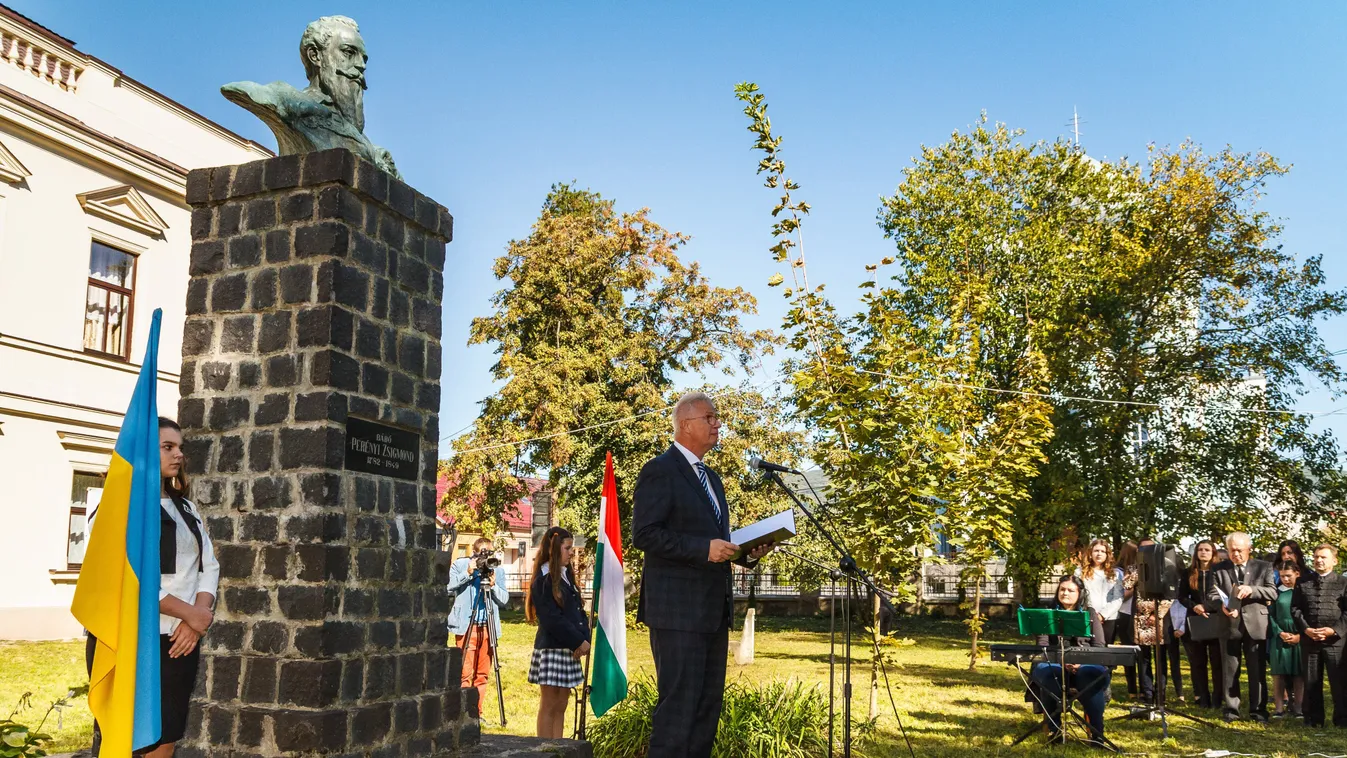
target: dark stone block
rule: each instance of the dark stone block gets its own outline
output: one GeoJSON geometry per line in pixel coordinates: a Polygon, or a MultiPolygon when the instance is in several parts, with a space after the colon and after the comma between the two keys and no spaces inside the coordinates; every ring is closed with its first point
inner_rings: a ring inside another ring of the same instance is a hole
{"type": "Polygon", "coordinates": [[[397,644],[397,626],[394,621],[382,620],[369,625],[369,640],[371,646],[382,649],[394,649],[397,644]]]}
{"type": "Polygon", "coordinates": [[[299,311],[296,321],[297,327],[297,343],[299,347],[329,346],[331,339],[333,306],[328,305],[306,308],[299,311]]]}
{"type": "Polygon", "coordinates": [[[224,362],[212,362],[201,364],[201,375],[202,385],[207,389],[219,391],[227,388],[232,375],[232,364],[224,362]]]}
{"type": "Polygon", "coordinates": [[[237,699],[242,670],[242,661],[239,657],[227,656],[215,656],[209,659],[210,673],[210,698],[218,703],[231,701],[237,699]]]}
{"type": "MultiPolygon", "coordinates": [[[[273,510],[287,507],[292,504],[291,485],[289,479],[278,477],[258,477],[251,482],[253,507],[259,510],[273,510]]],[[[265,451],[267,464],[270,464],[273,442],[268,434],[265,444],[261,446],[265,451]]]]}
{"type": "Polygon", "coordinates": [[[356,526],[354,538],[357,542],[369,544],[385,544],[387,534],[385,519],[372,517],[361,517],[356,519],[356,526]]]}
{"type": "Polygon", "coordinates": [[[344,539],[346,535],[346,528],[347,524],[345,515],[340,513],[327,513],[323,515],[322,539],[327,542],[331,542],[344,539]]]}
{"type": "Polygon", "coordinates": [[[300,178],[300,155],[293,154],[278,157],[265,161],[264,180],[265,189],[270,190],[288,189],[298,186],[300,178]]]}
{"type": "Polygon", "coordinates": [[[290,405],[288,395],[282,393],[266,395],[263,400],[258,406],[254,418],[254,424],[261,426],[278,424],[287,420],[289,416],[290,405]]]}
{"type": "Polygon", "coordinates": [[[213,440],[209,438],[189,438],[182,444],[188,475],[199,475],[205,473],[213,446],[213,440]]]}
{"type": "Polygon", "coordinates": [[[420,430],[424,420],[424,416],[416,411],[411,409],[398,407],[393,409],[392,420],[395,424],[415,430],[420,430]]]}
{"type": "MultiPolygon", "coordinates": [[[[424,644],[427,632],[427,622],[423,619],[405,619],[399,622],[399,643],[402,649],[417,648],[424,644]]],[[[415,602],[413,613],[419,613],[419,602],[415,602]]]]}
{"type": "Polygon", "coordinates": [[[246,624],[241,621],[217,621],[210,626],[210,634],[206,639],[213,651],[222,651],[232,653],[241,652],[243,640],[246,630],[246,624]]]}
{"type": "MultiPolygon", "coordinates": [[[[343,545],[326,544],[325,548],[324,569],[324,579],[329,581],[346,582],[349,577],[351,560],[350,555],[350,548],[343,545]]],[[[325,532],[324,538],[326,543],[335,538],[325,532]]],[[[329,519],[325,519],[325,528],[329,519]]]]}
{"type": "Polygon", "coordinates": [[[439,383],[423,382],[418,385],[417,400],[417,407],[424,410],[433,412],[439,408],[440,402],[440,387],[439,383]]]}
{"type": "Polygon", "coordinates": [[[212,398],[209,415],[209,428],[215,431],[226,431],[237,427],[242,424],[247,422],[250,412],[249,400],[244,397],[226,397],[222,398],[212,398]]]}
{"type": "Polygon", "coordinates": [[[357,745],[369,745],[382,740],[387,736],[390,728],[390,706],[386,702],[361,708],[355,711],[351,719],[351,741],[357,745]]]}
{"type": "Polygon", "coordinates": [[[403,249],[405,241],[405,221],[401,218],[388,214],[380,214],[378,233],[378,238],[392,249],[403,249]]]}
{"type": "Polygon", "coordinates": [[[390,298],[390,305],[388,318],[395,326],[404,327],[410,323],[410,297],[405,293],[399,290],[394,289],[391,293],[390,298]]]}
{"type": "Polygon", "coordinates": [[[427,346],[426,367],[425,376],[430,379],[435,380],[439,380],[442,375],[442,347],[439,341],[433,340],[428,342],[427,346]]]}
{"type": "Polygon", "coordinates": [[[341,701],[349,703],[353,703],[361,698],[364,680],[364,661],[359,658],[344,660],[343,665],[341,692],[341,701]]]}
{"type": "Polygon", "coordinates": [[[361,623],[348,621],[325,621],[323,625],[324,645],[325,655],[343,655],[355,652],[363,648],[365,641],[365,625],[361,623]]]}
{"type": "Polygon", "coordinates": [[[386,268],[387,250],[383,244],[365,234],[357,233],[352,246],[352,257],[356,262],[377,274],[382,274],[386,268]]]}
{"type": "Polygon", "coordinates": [[[290,230],[286,229],[276,229],[265,233],[265,255],[268,263],[281,263],[290,259],[292,252],[290,230]]]}
{"type": "Polygon", "coordinates": [[[373,615],[375,607],[375,594],[370,590],[348,587],[343,591],[343,599],[342,612],[344,617],[362,619],[369,618],[373,615]]]}
{"type": "Polygon", "coordinates": [[[194,206],[202,205],[208,202],[212,168],[201,168],[189,171],[187,178],[185,199],[188,204],[194,206]]]}
{"type": "Polygon", "coordinates": [[[352,396],[349,400],[349,415],[373,420],[378,418],[379,414],[379,407],[378,403],[371,399],[359,396],[352,396]]]}
{"type": "MultiPolygon", "coordinates": [[[[428,557],[426,551],[420,550],[411,553],[411,583],[419,585],[429,581],[428,557]]],[[[426,498],[423,493],[422,503],[431,505],[429,517],[434,518],[434,488],[430,488],[431,498],[426,498]]]]}
{"type": "Polygon", "coordinates": [[[453,226],[454,224],[452,215],[445,208],[441,207],[440,210],[439,236],[443,238],[447,242],[452,242],[453,238],[453,226]]]}
{"type": "Polygon", "coordinates": [[[196,356],[206,354],[211,350],[214,333],[214,323],[204,319],[189,319],[184,323],[183,344],[183,356],[196,356]]]}
{"type": "Polygon", "coordinates": [[[419,377],[424,374],[425,364],[425,339],[415,334],[404,334],[399,342],[398,363],[401,368],[414,376],[419,377]]]}
{"type": "Polygon", "coordinates": [[[200,278],[189,279],[185,308],[186,315],[201,315],[208,311],[207,299],[209,284],[208,280],[200,278]]]}
{"type": "Polygon", "coordinates": [[[399,680],[399,695],[414,695],[419,694],[423,691],[425,675],[425,662],[423,653],[400,655],[398,676],[399,680]]]}
{"type": "MultiPolygon", "coordinates": [[[[428,612],[437,616],[446,616],[451,607],[451,602],[447,591],[442,587],[438,587],[433,590],[430,600],[431,600],[428,612]]],[[[456,673],[453,678],[458,678],[456,673]]],[[[434,536],[432,533],[432,540],[434,536]]]]}
{"type": "Polygon", "coordinates": [[[293,542],[320,542],[323,537],[323,516],[319,514],[293,515],[286,522],[286,539],[293,542]]]}
{"type": "MultiPolygon", "coordinates": [[[[336,754],[347,747],[348,724],[346,711],[340,710],[313,712],[305,710],[280,709],[273,712],[274,731],[276,748],[286,755],[297,755],[303,753],[336,754]]],[[[282,690],[285,689],[290,673],[289,667],[299,662],[285,664],[282,670],[282,690]]]]}
{"type": "Polygon", "coordinates": [[[363,358],[378,360],[382,357],[381,332],[379,326],[360,318],[356,331],[354,346],[355,353],[363,358]]]}
{"type": "Polygon", "coordinates": [[[340,496],[340,487],[341,479],[340,475],[333,473],[318,473],[316,474],[306,474],[301,478],[300,485],[302,501],[308,505],[328,506],[338,504],[340,496]]]}
{"type": "Polygon", "coordinates": [[[293,386],[298,383],[300,377],[302,356],[294,354],[282,354],[266,358],[266,378],[267,386],[276,388],[293,386]]]}
{"type": "Polygon", "coordinates": [[[241,229],[241,221],[243,208],[241,204],[231,203],[218,208],[216,215],[217,226],[216,235],[220,238],[226,238],[239,233],[241,229]]]}
{"type": "Polygon", "coordinates": [[[302,190],[287,195],[279,201],[281,222],[288,223],[312,220],[315,206],[313,192],[306,190],[302,190]]]}
{"type": "MultiPolygon", "coordinates": [[[[388,578],[391,583],[397,584],[401,584],[405,582],[407,574],[406,565],[406,550],[395,549],[390,552],[389,557],[388,578]]],[[[382,610],[382,604],[386,598],[382,594],[380,598],[382,610]]],[[[408,594],[408,602],[412,602],[408,594]]]]}
{"type": "Polygon", "coordinates": [[[295,401],[294,418],[295,422],[303,422],[328,420],[340,423],[345,423],[347,417],[346,396],[340,393],[330,392],[315,392],[297,396],[295,401]]]}
{"type": "Polygon", "coordinates": [[[412,313],[411,320],[412,324],[416,329],[437,339],[441,337],[442,322],[440,306],[425,299],[417,298],[412,301],[411,307],[412,313]]]}
{"type": "Polygon", "coordinates": [[[406,289],[418,293],[426,293],[429,289],[430,270],[422,261],[407,257],[401,263],[401,269],[399,275],[399,280],[406,289]]]}
{"type": "Polygon", "coordinates": [[[217,461],[217,473],[236,473],[241,469],[244,451],[243,438],[236,436],[228,436],[220,439],[219,457],[217,461]]]}
{"type": "Polygon", "coordinates": [[[251,315],[229,317],[225,320],[221,334],[220,347],[222,352],[229,353],[252,353],[255,349],[255,317],[251,315]]]}
{"type": "Polygon", "coordinates": [[[359,364],[354,358],[332,350],[325,350],[314,354],[310,365],[309,380],[312,385],[318,387],[330,387],[351,392],[359,392],[359,364]]]}
{"type": "Polygon", "coordinates": [[[233,268],[243,268],[257,265],[261,260],[262,255],[261,236],[252,234],[234,237],[229,240],[228,247],[228,256],[229,266],[233,268]]]}
{"type": "Polygon", "coordinates": [[[254,624],[250,642],[250,649],[254,652],[273,655],[283,653],[287,647],[289,633],[284,623],[272,621],[259,621],[254,624]]]}
{"type": "MultiPolygon", "coordinates": [[[[429,697],[421,700],[419,718],[419,728],[423,731],[432,732],[439,729],[443,722],[442,704],[439,697],[429,697]]],[[[438,690],[443,684],[433,684],[428,674],[427,689],[438,690]]]]}
{"type": "Polygon", "coordinates": [[[273,659],[260,657],[252,657],[247,660],[246,672],[241,700],[248,703],[274,703],[276,699],[277,685],[277,661],[273,659]]]}
{"type": "Polygon", "coordinates": [[[202,709],[204,718],[206,722],[205,737],[208,743],[212,745],[228,745],[232,738],[234,723],[234,715],[226,709],[214,706],[207,706],[202,709]]]}
{"type": "Polygon", "coordinates": [[[416,192],[404,182],[394,178],[389,179],[389,189],[388,206],[394,211],[407,219],[415,219],[416,203],[416,192]]]}
{"type": "MultiPolygon", "coordinates": [[[[238,728],[237,733],[237,742],[238,746],[255,748],[260,746],[264,729],[266,711],[258,709],[240,709],[237,715],[238,728]]],[[[174,756],[182,756],[182,748],[178,748],[174,756]]]]}
{"type": "Polygon", "coordinates": [[[326,557],[324,544],[307,544],[296,546],[295,553],[299,562],[297,577],[300,581],[311,582],[320,582],[325,580],[325,569],[326,557]]]}
{"type": "Polygon", "coordinates": [[[367,659],[364,695],[365,700],[375,700],[394,693],[396,686],[396,660],[390,656],[372,656],[367,659]]]}
{"type": "MultiPolygon", "coordinates": [[[[386,618],[405,618],[411,613],[412,604],[410,591],[399,589],[379,589],[378,594],[378,606],[380,616],[386,618]]],[[[404,551],[393,551],[393,557],[402,555],[404,551]]],[[[403,563],[405,569],[405,559],[403,563]]]]}
{"type": "Polygon", "coordinates": [[[287,427],[280,430],[280,464],[283,469],[294,469],[308,466],[338,469],[342,467],[343,455],[342,435],[339,430],[324,428],[291,428],[287,427]]]}
{"type": "Polygon", "coordinates": [[[264,186],[263,179],[265,160],[238,165],[230,188],[230,197],[237,198],[257,194],[261,192],[264,186]]]}
{"type": "Polygon", "coordinates": [[[311,659],[319,659],[322,655],[322,633],[321,624],[296,625],[293,640],[293,648],[298,655],[311,659]]]}
{"type": "Polygon", "coordinates": [[[253,277],[251,287],[250,307],[256,311],[269,309],[275,306],[277,299],[277,285],[278,277],[275,269],[266,269],[256,273],[253,277]]]}
{"type": "Polygon", "coordinates": [[[357,577],[362,580],[371,581],[382,580],[385,576],[387,557],[387,552],[381,549],[373,548],[362,548],[357,552],[356,563],[357,577]]]}
{"type": "Polygon", "coordinates": [[[379,488],[378,511],[385,514],[392,512],[393,492],[392,483],[386,479],[379,482],[379,488]]]}
{"type": "Polygon", "coordinates": [[[269,197],[252,200],[246,206],[244,216],[244,230],[253,231],[267,229],[275,226],[277,217],[276,201],[269,197]]]}
{"type": "Polygon", "coordinates": [[[434,271],[431,277],[431,287],[430,294],[432,299],[436,302],[442,302],[444,289],[444,277],[442,272],[434,271]]]}
{"type": "Polygon", "coordinates": [[[214,202],[221,202],[229,198],[229,192],[235,166],[219,166],[211,169],[211,180],[209,194],[209,201],[214,202]]]}
{"type": "Polygon", "coordinates": [[[435,231],[439,213],[439,206],[435,202],[424,196],[419,194],[415,199],[415,208],[414,217],[417,224],[426,230],[435,231]]]}
{"type": "Polygon", "coordinates": [[[394,732],[398,735],[403,736],[415,732],[419,723],[419,707],[417,701],[408,699],[400,701],[394,704],[394,732]]]}
{"type": "MultiPolygon", "coordinates": [[[[456,645],[447,649],[447,672],[446,676],[449,683],[451,692],[457,692],[458,688],[452,685],[456,682],[461,682],[463,650],[456,645]]],[[[444,711],[447,716],[456,717],[460,712],[458,706],[450,707],[447,700],[444,711]]]]}
{"type": "Polygon", "coordinates": [[[244,579],[253,576],[256,559],[256,550],[250,546],[224,544],[216,546],[217,559],[220,565],[220,577],[226,579],[244,579]]]}
{"type": "Polygon", "coordinates": [[[395,249],[388,250],[386,275],[389,280],[397,281],[402,254],[395,249]]]}
{"type": "MultiPolygon", "coordinates": [[[[448,671],[448,654],[443,645],[434,643],[427,638],[427,644],[433,648],[426,656],[426,688],[431,691],[436,691],[450,684],[446,678],[448,671]]],[[[454,681],[451,686],[457,686],[458,682],[454,681]]],[[[430,729],[435,727],[422,727],[430,729]]]]}
{"type": "Polygon", "coordinates": [[[238,273],[213,280],[211,288],[210,307],[213,312],[235,311],[242,310],[246,302],[247,290],[247,274],[238,273]]]}
{"type": "Polygon", "coordinates": [[[304,154],[301,184],[306,187],[335,182],[350,185],[355,185],[355,173],[356,159],[353,153],[343,148],[336,148],[304,154]]]}
{"type": "Polygon", "coordinates": [[[334,272],[336,262],[333,258],[320,262],[315,268],[315,295],[314,302],[319,303],[331,303],[334,272]]]}
{"type": "Polygon", "coordinates": [[[239,364],[239,387],[242,389],[252,389],[260,386],[261,376],[261,365],[255,361],[244,361],[239,364]]]}
{"type": "Polygon", "coordinates": [[[233,614],[249,616],[265,615],[271,611],[271,601],[266,589],[255,587],[235,586],[225,588],[223,594],[226,608],[233,614]]]}
{"type": "Polygon", "coordinates": [[[391,177],[385,172],[366,161],[360,161],[357,169],[356,184],[359,191],[377,203],[382,204],[386,203],[388,198],[388,186],[391,177]]]}
{"type": "Polygon", "coordinates": [[[373,317],[377,319],[384,319],[388,317],[390,294],[390,285],[386,278],[376,278],[374,285],[374,294],[370,312],[373,317]]]}
{"type": "Polygon", "coordinates": [[[257,513],[250,513],[243,516],[240,520],[240,538],[244,541],[267,543],[274,543],[279,535],[279,522],[276,516],[257,513]]]}
{"type": "Polygon", "coordinates": [[[334,297],[337,303],[348,306],[361,313],[366,310],[369,300],[370,279],[369,275],[355,267],[339,264],[334,268],[334,297]]]}
{"type": "Polygon", "coordinates": [[[444,267],[446,255],[445,253],[446,249],[444,242],[434,238],[431,238],[426,241],[424,248],[424,258],[428,266],[434,271],[442,271],[444,267]]]}
{"type": "Polygon", "coordinates": [[[307,707],[321,707],[333,704],[339,695],[341,671],[341,662],[334,660],[310,661],[284,661],[281,668],[280,702],[307,707]]]}
{"type": "Polygon", "coordinates": [[[292,313],[288,311],[277,312],[264,314],[261,319],[261,324],[257,347],[259,353],[268,353],[291,349],[290,333],[292,320],[292,313]]]}
{"type": "Polygon", "coordinates": [[[297,257],[322,256],[331,256],[344,257],[348,251],[350,240],[348,227],[336,221],[323,221],[298,228],[295,232],[294,252],[297,257]]]}
{"type": "Polygon", "coordinates": [[[325,605],[323,588],[319,586],[307,586],[283,585],[278,590],[278,605],[283,615],[289,620],[322,620],[325,610],[325,605]]]}
{"type": "Polygon", "coordinates": [[[317,218],[345,221],[358,228],[362,225],[364,212],[364,204],[352,191],[343,186],[332,186],[321,189],[318,194],[317,205],[317,218]]]}
{"type": "Polygon", "coordinates": [[[401,373],[394,373],[392,376],[392,382],[391,397],[394,402],[406,405],[410,405],[414,404],[416,383],[413,379],[401,373]]]}
{"type": "Polygon", "coordinates": [[[280,276],[281,298],[285,303],[290,304],[309,301],[312,297],[313,285],[313,267],[306,264],[296,264],[284,267],[281,271],[280,276]]]}
{"type": "Polygon", "coordinates": [[[380,365],[372,362],[363,364],[362,371],[362,389],[365,394],[381,398],[385,397],[388,391],[389,373],[387,369],[380,365]]]}

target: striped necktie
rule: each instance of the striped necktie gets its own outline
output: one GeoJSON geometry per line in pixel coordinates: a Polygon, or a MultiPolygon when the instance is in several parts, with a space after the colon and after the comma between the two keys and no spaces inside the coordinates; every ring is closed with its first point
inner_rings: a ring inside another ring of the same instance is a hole
{"type": "Polygon", "coordinates": [[[716,514],[717,522],[723,526],[723,519],[720,507],[712,491],[708,481],[707,468],[704,463],[698,461],[695,465],[698,475],[699,480],[711,503],[716,514]]]}

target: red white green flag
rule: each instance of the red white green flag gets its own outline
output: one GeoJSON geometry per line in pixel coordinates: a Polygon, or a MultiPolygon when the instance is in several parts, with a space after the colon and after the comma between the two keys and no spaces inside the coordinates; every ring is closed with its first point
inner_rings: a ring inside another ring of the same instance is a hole
{"type": "Polygon", "coordinates": [[[594,595],[597,612],[596,634],[593,649],[593,672],[590,699],[595,715],[601,716],[626,697],[628,686],[624,569],[620,519],[612,455],[607,452],[604,482],[600,508],[598,546],[596,553],[594,595]]]}

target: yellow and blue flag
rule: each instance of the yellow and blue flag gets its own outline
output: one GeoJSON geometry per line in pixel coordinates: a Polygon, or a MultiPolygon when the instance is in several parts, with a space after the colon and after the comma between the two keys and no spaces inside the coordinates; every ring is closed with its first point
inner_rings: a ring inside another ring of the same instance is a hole
{"type": "Polygon", "coordinates": [[[157,353],[162,313],[154,310],[147,348],[133,395],[116,442],[74,596],[71,613],[97,639],[88,692],[89,706],[102,731],[102,757],[121,758],[159,741],[161,735],[159,613],[160,569],[159,561],[161,484],[157,400],[157,353]]]}

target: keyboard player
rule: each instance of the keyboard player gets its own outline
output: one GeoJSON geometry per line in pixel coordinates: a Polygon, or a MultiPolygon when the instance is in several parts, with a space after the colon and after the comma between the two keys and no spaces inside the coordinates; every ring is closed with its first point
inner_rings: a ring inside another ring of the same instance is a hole
{"type": "MultiPolygon", "coordinates": [[[[1104,710],[1108,699],[1111,676],[1110,668],[1092,664],[1066,664],[1067,688],[1076,690],[1090,730],[1090,740],[1097,743],[1102,741],[1104,734],[1104,710]]],[[[1065,647],[1104,647],[1106,642],[1104,637],[1102,619],[1087,603],[1085,587],[1078,577],[1069,574],[1060,579],[1056,592],[1056,610],[1089,610],[1092,633],[1090,637],[1065,637],[1065,647]]],[[[1047,726],[1054,736],[1060,731],[1062,679],[1062,666],[1054,663],[1040,663],[1034,665],[1030,675],[1046,712],[1047,726]]],[[[1058,649],[1058,636],[1040,635],[1036,643],[1051,650],[1058,649]]]]}

